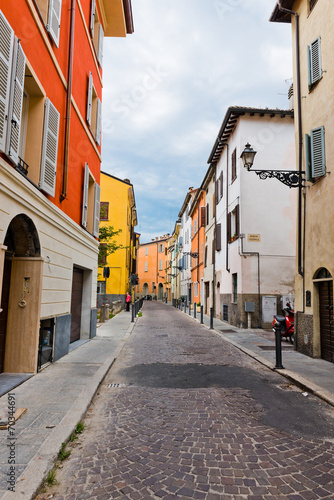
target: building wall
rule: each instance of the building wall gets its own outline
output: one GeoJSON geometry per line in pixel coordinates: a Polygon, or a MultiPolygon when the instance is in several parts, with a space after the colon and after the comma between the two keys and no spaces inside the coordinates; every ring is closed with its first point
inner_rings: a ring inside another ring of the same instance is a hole
{"type": "Polygon", "coordinates": [[[193,294],[192,298],[192,302],[201,303],[202,301],[202,287],[204,272],[204,251],[201,255],[201,249],[205,242],[205,225],[201,225],[201,207],[205,208],[205,191],[201,190],[196,197],[191,212],[192,225],[193,229],[192,233],[193,235],[191,243],[191,252],[194,254],[198,254],[198,257],[192,257],[191,277],[193,294]]]}
{"type": "Polygon", "coordinates": [[[167,259],[166,250],[168,241],[168,237],[164,236],[162,237],[158,237],[153,241],[148,243],[144,243],[139,246],[137,256],[137,260],[139,283],[139,294],[140,296],[148,294],[158,298],[159,283],[163,285],[163,292],[165,292],[166,286],[166,277],[167,259]],[[162,260],[162,270],[158,268],[162,260]],[[147,284],[149,288],[145,288],[147,284]]]}
{"type": "MultiPolygon", "coordinates": [[[[207,212],[209,216],[208,219],[206,214],[205,238],[203,254],[205,251],[205,247],[207,247],[207,262],[205,267],[204,265],[204,275],[203,282],[204,288],[202,291],[202,300],[204,307],[205,314],[210,314],[210,308],[214,306],[214,296],[215,290],[213,289],[215,265],[212,258],[212,245],[215,240],[215,211],[216,207],[215,198],[215,175],[213,170],[213,176],[209,181],[206,190],[206,206],[208,206],[207,212]],[[209,295],[205,292],[209,289],[209,295]]],[[[215,302],[216,309],[215,313],[218,318],[220,311],[219,302],[219,295],[215,302]]]]}

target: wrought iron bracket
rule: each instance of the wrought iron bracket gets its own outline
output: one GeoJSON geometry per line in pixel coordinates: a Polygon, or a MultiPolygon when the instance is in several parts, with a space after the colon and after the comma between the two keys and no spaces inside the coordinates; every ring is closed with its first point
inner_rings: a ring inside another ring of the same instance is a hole
{"type": "Polygon", "coordinates": [[[198,253],[196,252],[181,252],[185,255],[189,255],[194,258],[198,258],[198,253]]]}
{"type": "Polygon", "coordinates": [[[260,177],[260,179],[264,180],[268,178],[275,178],[284,184],[291,188],[305,187],[304,181],[305,179],[304,177],[305,171],[283,170],[255,170],[249,169],[249,171],[254,172],[260,177]]]}

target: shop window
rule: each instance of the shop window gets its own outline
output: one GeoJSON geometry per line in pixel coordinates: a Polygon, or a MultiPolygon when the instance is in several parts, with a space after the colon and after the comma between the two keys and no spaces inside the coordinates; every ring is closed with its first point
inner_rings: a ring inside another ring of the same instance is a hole
{"type": "Polygon", "coordinates": [[[86,162],[84,172],[83,200],[82,219],[82,224],[85,229],[96,237],[100,236],[99,235],[100,209],[100,186],[96,183],[94,178],[90,171],[87,163],[86,162]]]}
{"type": "Polygon", "coordinates": [[[59,38],[60,26],[61,14],[62,0],[35,0],[36,5],[43,20],[47,31],[57,47],[59,47],[59,38]]]}

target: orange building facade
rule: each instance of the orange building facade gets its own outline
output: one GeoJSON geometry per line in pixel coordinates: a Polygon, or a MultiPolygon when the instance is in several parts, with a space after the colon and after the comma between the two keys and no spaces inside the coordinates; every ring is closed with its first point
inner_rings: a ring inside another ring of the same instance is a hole
{"type": "Polygon", "coordinates": [[[101,122],[103,43],[104,36],[125,36],[133,31],[130,0],[18,0],[14,2],[0,0],[0,75],[2,92],[0,98],[0,280],[1,301],[0,326],[0,372],[21,373],[35,373],[43,366],[65,355],[69,350],[70,343],[94,336],[96,327],[96,283],[100,206],[101,122]]]}
{"type": "Polygon", "coordinates": [[[167,250],[169,234],[159,237],[157,237],[150,242],[142,244],[140,244],[137,254],[137,271],[139,279],[139,284],[136,288],[135,293],[136,298],[144,296],[150,296],[154,299],[161,300],[166,296],[167,284],[168,283],[167,276],[167,250]]]}
{"type": "Polygon", "coordinates": [[[191,235],[191,271],[192,293],[192,303],[202,304],[203,290],[204,267],[205,261],[205,224],[206,218],[205,191],[199,189],[197,192],[190,209],[189,214],[192,220],[191,235]]]}

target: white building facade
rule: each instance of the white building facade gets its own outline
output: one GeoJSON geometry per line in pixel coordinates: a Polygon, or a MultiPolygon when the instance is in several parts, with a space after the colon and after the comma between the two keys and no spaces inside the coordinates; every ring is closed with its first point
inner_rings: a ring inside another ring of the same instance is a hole
{"type": "Polygon", "coordinates": [[[208,162],[215,167],[216,210],[215,231],[216,315],[231,324],[239,327],[264,327],[271,323],[273,314],[281,311],[281,297],[294,295],[295,250],[296,246],[296,215],[297,189],[289,188],[277,179],[262,180],[253,172],[249,172],[244,167],[240,156],[248,142],[257,153],[253,167],[257,170],[295,170],[293,111],[230,107],[226,114],[208,162]]]}

